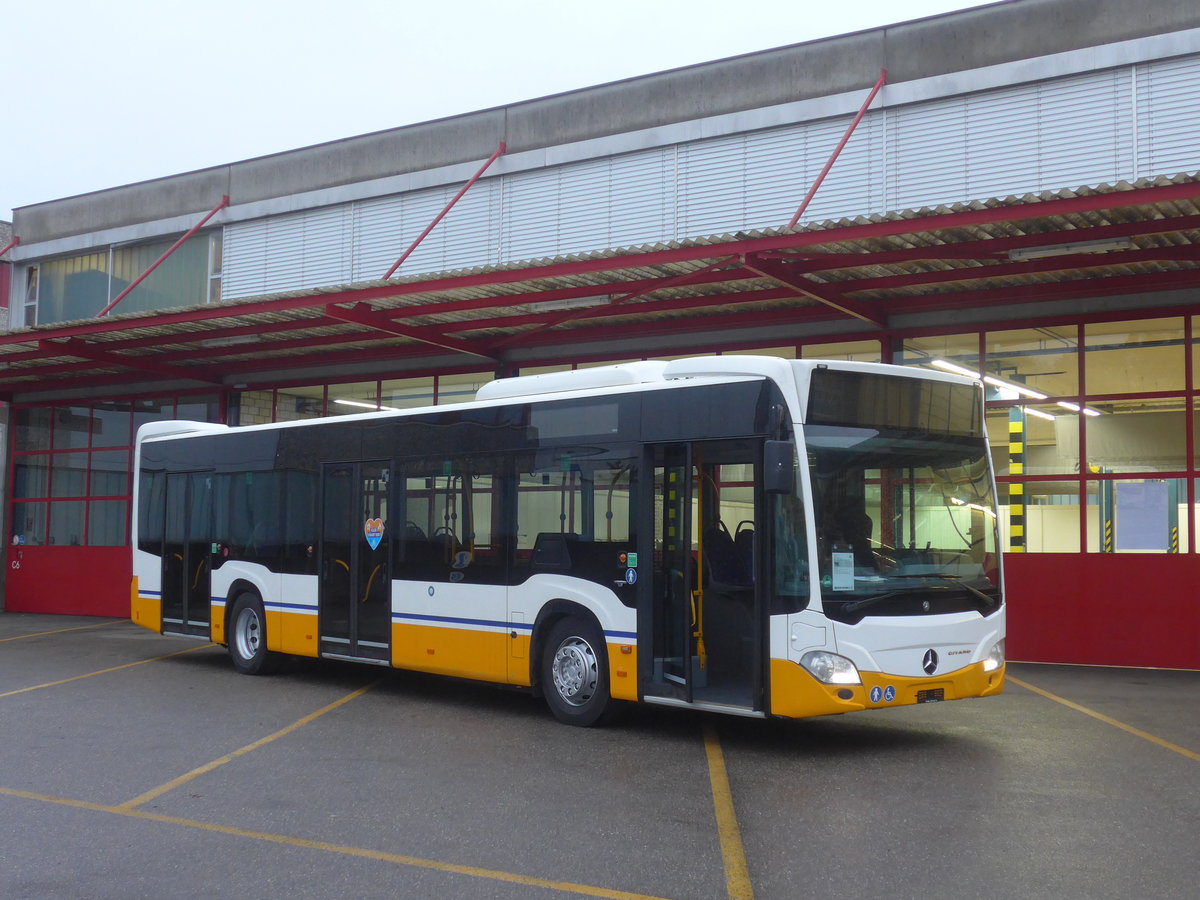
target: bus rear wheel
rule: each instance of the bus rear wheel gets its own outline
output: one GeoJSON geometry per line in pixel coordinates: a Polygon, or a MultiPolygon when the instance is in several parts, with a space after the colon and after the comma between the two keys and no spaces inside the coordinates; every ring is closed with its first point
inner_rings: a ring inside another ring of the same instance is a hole
{"type": "Polygon", "coordinates": [[[265,674],[273,670],[278,655],[267,650],[265,616],[261,599],[250,593],[241,593],[235,601],[230,617],[230,632],[228,645],[233,665],[238,672],[249,675],[265,674]]]}
{"type": "Polygon", "coordinates": [[[571,616],[555,623],[547,636],[541,663],[541,683],[547,703],[553,714],[563,723],[585,727],[609,721],[618,706],[610,697],[607,652],[602,632],[594,622],[581,616],[571,616]]]}

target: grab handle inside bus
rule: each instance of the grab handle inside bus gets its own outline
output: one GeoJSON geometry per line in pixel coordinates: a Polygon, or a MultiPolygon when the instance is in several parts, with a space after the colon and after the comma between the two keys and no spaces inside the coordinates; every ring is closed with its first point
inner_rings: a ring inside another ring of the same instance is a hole
{"type": "Polygon", "coordinates": [[[764,444],[763,484],[766,493],[789,494],[794,490],[794,453],[792,441],[783,440],[766,440],[764,444]]]}

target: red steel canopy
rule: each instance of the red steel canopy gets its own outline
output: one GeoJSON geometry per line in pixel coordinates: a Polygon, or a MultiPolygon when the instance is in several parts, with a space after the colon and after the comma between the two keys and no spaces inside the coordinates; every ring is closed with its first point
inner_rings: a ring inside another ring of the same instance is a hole
{"type": "Polygon", "coordinates": [[[319,372],[353,373],[365,366],[418,374],[467,368],[504,370],[525,361],[568,361],[589,345],[594,355],[622,356],[622,344],[640,338],[672,338],[672,345],[706,350],[736,341],[738,332],[762,331],[793,341],[820,323],[842,321],[861,338],[896,328],[898,315],[953,312],[997,307],[990,320],[1003,319],[1003,306],[1035,304],[1140,294],[1130,305],[1141,312],[1155,305],[1145,295],[1200,286],[1200,177],[1176,177],[890,213],[805,226],[731,234],[460,271],[304,291],[149,313],[113,314],[106,318],[21,329],[0,336],[0,394],[28,401],[47,391],[143,393],[162,388],[268,386],[319,372]]]}

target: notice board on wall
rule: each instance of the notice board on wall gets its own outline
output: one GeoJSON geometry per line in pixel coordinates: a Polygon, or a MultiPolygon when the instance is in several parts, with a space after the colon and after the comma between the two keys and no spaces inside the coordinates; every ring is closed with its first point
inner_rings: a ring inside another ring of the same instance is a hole
{"type": "Polygon", "coordinates": [[[1169,494],[1167,481],[1154,481],[1138,483],[1117,482],[1115,486],[1115,545],[1117,550],[1168,551],[1169,494]]]}

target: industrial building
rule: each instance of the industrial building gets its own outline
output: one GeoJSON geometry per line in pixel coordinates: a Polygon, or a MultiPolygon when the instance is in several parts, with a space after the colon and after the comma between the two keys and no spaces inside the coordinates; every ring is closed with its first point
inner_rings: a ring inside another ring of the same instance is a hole
{"type": "Polygon", "coordinates": [[[1200,8],[1178,0],[1017,0],[780,48],[20,208],[0,259],[0,300],[7,296],[7,328],[0,336],[0,391],[7,402],[5,606],[11,611],[128,615],[132,437],[141,423],[168,417],[245,424],[464,401],[491,378],[639,359],[734,353],[879,361],[968,372],[988,382],[987,414],[1002,499],[1010,659],[1200,669],[1196,331],[1200,316],[1200,8]]]}

